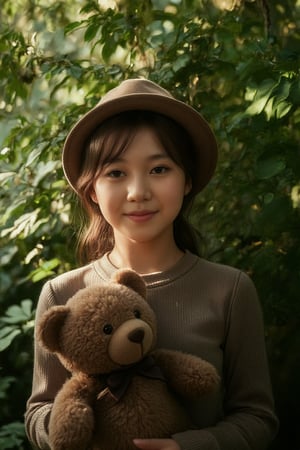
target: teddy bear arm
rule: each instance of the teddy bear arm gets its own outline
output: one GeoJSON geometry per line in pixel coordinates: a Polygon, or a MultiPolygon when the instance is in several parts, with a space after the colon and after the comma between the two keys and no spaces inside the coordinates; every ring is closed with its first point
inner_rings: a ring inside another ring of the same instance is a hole
{"type": "Polygon", "coordinates": [[[199,396],[212,391],[217,388],[219,381],[219,376],[214,366],[208,362],[199,357],[178,351],[160,349],[153,352],[153,356],[159,366],[167,379],[167,382],[178,394],[189,397],[199,396]]]}
{"type": "Polygon", "coordinates": [[[66,382],[56,396],[52,408],[49,425],[49,438],[52,450],[70,450],[87,449],[91,441],[94,429],[94,415],[92,405],[93,400],[92,383],[85,382],[74,377],[66,382]]]}

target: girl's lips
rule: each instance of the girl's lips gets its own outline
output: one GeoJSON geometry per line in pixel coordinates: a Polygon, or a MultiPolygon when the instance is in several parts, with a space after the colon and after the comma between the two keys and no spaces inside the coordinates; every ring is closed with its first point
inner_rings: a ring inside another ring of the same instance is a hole
{"type": "Polygon", "coordinates": [[[134,212],[133,212],[125,214],[129,219],[135,222],[144,222],[150,220],[156,213],[156,211],[136,211],[134,212]]]}

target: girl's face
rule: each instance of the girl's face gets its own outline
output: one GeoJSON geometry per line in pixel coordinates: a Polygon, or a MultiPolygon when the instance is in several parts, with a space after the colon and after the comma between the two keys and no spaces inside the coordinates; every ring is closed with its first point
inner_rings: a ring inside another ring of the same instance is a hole
{"type": "Polygon", "coordinates": [[[190,190],[190,183],[186,181],[185,173],[168,155],[155,133],[149,128],[143,126],[137,133],[124,152],[116,159],[104,165],[99,175],[94,182],[91,197],[93,202],[97,203],[104,218],[112,227],[116,245],[122,239],[143,243],[153,243],[162,238],[173,239],[173,223],[181,208],[184,197],[190,190]]]}

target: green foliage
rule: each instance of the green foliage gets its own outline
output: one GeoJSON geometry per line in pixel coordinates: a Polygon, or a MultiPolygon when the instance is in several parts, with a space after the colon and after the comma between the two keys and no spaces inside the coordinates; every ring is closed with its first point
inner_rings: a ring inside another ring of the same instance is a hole
{"type": "Polygon", "coordinates": [[[78,117],[98,102],[102,94],[126,77],[145,76],[159,83],[203,113],[215,130],[220,145],[220,157],[216,177],[195,202],[192,220],[203,237],[205,257],[240,267],[253,277],[260,295],[265,315],[268,350],[278,412],[282,422],[281,432],[273,448],[284,448],[287,440],[293,449],[297,444],[297,428],[300,364],[299,358],[300,212],[300,91],[299,58],[300,53],[299,0],[271,1],[166,0],[66,1],[5,0],[1,6],[0,127],[0,347],[1,354],[0,381],[0,449],[29,449],[22,424],[26,400],[30,393],[32,362],[32,340],[35,308],[42,284],[50,277],[75,267],[77,219],[79,211],[62,174],[60,155],[66,133],[78,117]]]}
{"type": "Polygon", "coordinates": [[[24,428],[20,422],[12,422],[7,425],[3,426],[0,430],[0,444],[1,448],[6,449],[17,449],[15,448],[21,449],[25,448],[23,444],[26,437],[24,432],[24,428]]]}
{"type": "Polygon", "coordinates": [[[31,330],[33,326],[33,319],[32,302],[29,298],[24,300],[22,300],[20,306],[16,305],[10,306],[7,310],[5,315],[0,318],[0,322],[2,326],[0,334],[0,351],[4,350],[10,346],[15,337],[21,334],[24,334],[31,330]]]}

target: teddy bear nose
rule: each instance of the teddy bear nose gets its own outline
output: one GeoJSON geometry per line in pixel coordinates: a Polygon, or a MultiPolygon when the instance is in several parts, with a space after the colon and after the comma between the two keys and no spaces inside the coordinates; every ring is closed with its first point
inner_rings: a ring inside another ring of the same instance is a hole
{"type": "Polygon", "coordinates": [[[129,342],[130,341],[136,343],[141,343],[143,340],[145,333],[143,329],[142,328],[138,328],[136,329],[131,331],[128,335],[129,342]]]}

